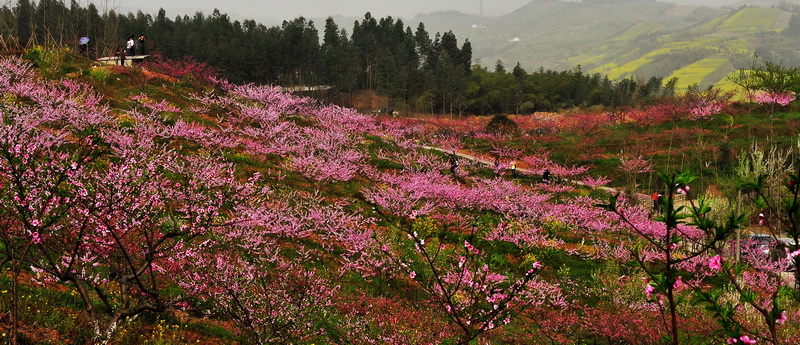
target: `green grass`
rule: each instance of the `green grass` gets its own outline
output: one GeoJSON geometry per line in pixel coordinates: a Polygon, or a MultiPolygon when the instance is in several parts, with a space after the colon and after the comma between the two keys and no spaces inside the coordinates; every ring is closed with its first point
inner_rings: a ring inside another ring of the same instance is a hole
{"type": "Polygon", "coordinates": [[[640,68],[649,64],[653,62],[653,59],[643,57],[618,67],[612,69],[607,71],[606,73],[609,77],[613,79],[622,78],[627,76],[632,75],[640,68]]]}
{"type": "Polygon", "coordinates": [[[728,19],[721,23],[718,28],[723,31],[733,31],[737,32],[744,31],[764,31],[774,29],[775,23],[782,11],[774,8],[756,7],[751,7],[747,8],[744,8],[736,13],[728,19]]]}
{"type": "Polygon", "coordinates": [[[665,23],[655,22],[645,22],[641,23],[638,23],[622,34],[610,40],[613,42],[616,41],[621,41],[626,42],[634,39],[642,35],[651,34],[662,30],[667,27],[665,23]]]}
{"type": "MultiPolygon", "coordinates": [[[[78,343],[82,343],[90,339],[91,335],[86,324],[83,303],[75,291],[71,289],[63,291],[31,284],[28,279],[21,278],[18,288],[19,313],[23,343],[57,344],[59,339],[70,339],[78,343]],[[48,332],[36,331],[42,329],[52,330],[48,332]]],[[[3,274],[0,278],[0,311],[11,311],[11,276],[3,274]]],[[[6,342],[11,336],[7,329],[2,330],[0,338],[0,342],[6,342]]]]}
{"type": "Polygon", "coordinates": [[[696,27],[691,30],[692,33],[703,35],[701,34],[706,34],[714,32],[728,17],[726,14],[725,16],[721,16],[713,19],[696,27]]]}
{"type": "Polygon", "coordinates": [[[112,74],[110,70],[108,68],[102,67],[95,67],[90,69],[89,70],[89,75],[95,80],[100,83],[104,84],[108,81],[112,74]]]}
{"type": "Polygon", "coordinates": [[[713,73],[724,66],[729,63],[728,58],[718,57],[716,58],[708,58],[700,60],[690,65],[676,71],[665,79],[678,78],[682,85],[702,84],[706,77],[708,75],[713,73]]]}

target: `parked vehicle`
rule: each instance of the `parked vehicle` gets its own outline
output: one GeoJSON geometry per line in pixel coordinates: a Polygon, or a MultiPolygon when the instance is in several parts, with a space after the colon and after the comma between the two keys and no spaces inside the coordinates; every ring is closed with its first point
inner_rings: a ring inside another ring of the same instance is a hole
{"type": "Polygon", "coordinates": [[[768,234],[751,234],[745,243],[742,248],[742,253],[745,255],[751,254],[752,255],[768,257],[771,260],[778,260],[786,256],[785,249],[788,243],[786,243],[768,234]]]}

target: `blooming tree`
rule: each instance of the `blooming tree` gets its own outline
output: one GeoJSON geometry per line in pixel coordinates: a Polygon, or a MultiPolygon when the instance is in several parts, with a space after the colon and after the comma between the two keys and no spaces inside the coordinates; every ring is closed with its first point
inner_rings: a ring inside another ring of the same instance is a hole
{"type": "Polygon", "coordinates": [[[690,120],[696,120],[705,119],[717,114],[721,113],[723,109],[727,106],[734,94],[733,92],[724,92],[717,88],[711,88],[705,91],[689,90],[684,98],[687,103],[690,120]]]}
{"type": "Polygon", "coordinates": [[[638,186],[637,177],[641,174],[653,171],[652,170],[652,164],[641,155],[634,157],[628,156],[630,155],[619,154],[618,157],[620,161],[620,169],[625,175],[627,177],[629,190],[634,191],[638,186]]]}
{"type": "Polygon", "coordinates": [[[796,96],[792,93],[788,92],[773,93],[767,92],[760,92],[753,95],[753,100],[758,103],[768,105],[776,104],[785,107],[790,103],[795,100],[796,96]]]}
{"type": "Polygon", "coordinates": [[[644,292],[648,300],[656,301],[665,319],[666,336],[672,344],[679,344],[685,335],[680,332],[678,306],[681,299],[679,295],[688,289],[680,273],[681,266],[705,254],[719,242],[725,240],[745,218],[732,216],[726,224],[720,225],[714,223],[708,216],[710,208],[701,201],[698,205],[691,201],[689,213],[684,213],[685,206],[675,207],[675,193],[689,194],[689,185],[696,177],[689,173],[671,175],[660,174],[661,179],[667,184],[669,192],[664,201],[664,215],[652,221],[644,210],[618,202],[617,196],[611,197],[610,202],[601,206],[616,216],[624,229],[628,230],[632,238],[642,240],[644,245],[629,248],[630,257],[647,275],[644,286],[644,292]]]}
{"type": "Polygon", "coordinates": [[[0,239],[2,243],[3,263],[10,262],[12,275],[11,311],[12,327],[11,341],[16,344],[18,321],[18,278],[23,266],[37,263],[39,250],[46,247],[47,241],[71,230],[77,219],[85,219],[85,215],[75,213],[77,201],[86,196],[84,184],[87,180],[81,170],[93,163],[105,150],[97,145],[99,129],[109,120],[105,110],[97,104],[101,98],[84,85],[72,82],[48,82],[36,79],[30,70],[30,65],[16,58],[0,58],[0,92],[5,96],[0,108],[2,119],[0,127],[0,217],[0,239]]]}
{"type": "Polygon", "coordinates": [[[201,269],[192,271],[185,281],[184,288],[212,306],[212,310],[234,321],[244,335],[256,344],[281,344],[308,341],[326,333],[325,329],[317,326],[318,321],[331,317],[332,300],[340,287],[331,284],[324,273],[302,266],[308,264],[312,254],[299,247],[298,256],[287,258],[279,253],[280,247],[276,244],[262,252],[245,255],[229,250],[219,250],[215,255],[210,251],[204,251],[204,255],[193,256],[198,260],[201,269]]]}
{"type": "Polygon", "coordinates": [[[546,205],[534,206],[547,200],[547,196],[531,195],[512,181],[475,179],[476,186],[466,187],[436,171],[409,171],[404,174],[386,174],[381,177],[387,185],[363,191],[364,196],[375,208],[376,213],[389,227],[388,232],[375,235],[376,244],[407,282],[411,282],[427,295],[427,303],[445,316],[455,331],[457,343],[466,344],[488,331],[506,324],[521,310],[530,307],[561,305],[564,301],[558,287],[537,277],[543,265],[535,260],[526,263],[522,269],[495,264],[493,257],[532,250],[548,243],[548,239],[536,226],[520,223],[512,226],[471,221],[460,213],[478,210],[487,210],[504,214],[526,215],[533,220],[546,205]],[[516,249],[504,253],[507,245],[516,249]]]}

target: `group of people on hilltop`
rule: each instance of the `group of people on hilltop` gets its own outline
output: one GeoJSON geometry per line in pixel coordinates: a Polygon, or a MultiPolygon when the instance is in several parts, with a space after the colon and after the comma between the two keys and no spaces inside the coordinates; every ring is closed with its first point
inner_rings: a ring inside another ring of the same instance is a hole
{"type": "Polygon", "coordinates": [[[145,36],[142,34],[137,37],[133,35],[130,35],[126,43],[126,47],[118,46],[115,55],[118,59],[119,65],[125,65],[125,57],[128,56],[141,55],[146,55],[145,36]]]}

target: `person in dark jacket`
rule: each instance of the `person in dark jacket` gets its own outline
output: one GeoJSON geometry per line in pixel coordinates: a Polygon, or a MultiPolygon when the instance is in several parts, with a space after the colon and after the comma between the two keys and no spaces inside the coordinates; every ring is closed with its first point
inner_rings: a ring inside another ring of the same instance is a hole
{"type": "Polygon", "coordinates": [[[137,49],[140,55],[146,55],[146,47],[145,42],[146,38],[144,34],[140,34],[137,41],[137,49]]]}
{"type": "Polygon", "coordinates": [[[450,165],[450,169],[454,176],[456,176],[458,172],[459,164],[458,159],[455,154],[451,154],[450,157],[449,161],[450,165]]]}
{"type": "Polygon", "coordinates": [[[117,50],[116,48],[115,56],[117,57],[118,63],[120,66],[124,66],[125,65],[125,61],[126,51],[122,46],[118,46],[117,50]]]}

